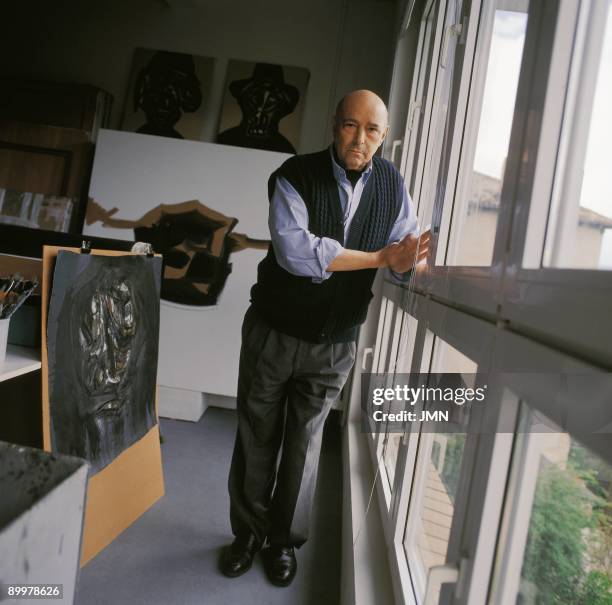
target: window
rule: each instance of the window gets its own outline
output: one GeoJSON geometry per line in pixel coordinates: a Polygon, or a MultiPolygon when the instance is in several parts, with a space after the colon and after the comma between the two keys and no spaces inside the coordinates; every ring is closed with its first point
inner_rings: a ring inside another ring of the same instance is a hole
{"type": "MultiPolygon", "coordinates": [[[[390,340],[394,318],[394,313],[395,305],[393,301],[385,297],[383,297],[380,309],[376,340],[373,350],[372,373],[385,373],[390,340]]],[[[374,455],[378,457],[378,441],[380,436],[375,425],[371,427],[370,437],[377,445],[374,451],[374,455]]]]}
{"type": "Polygon", "coordinates": [[[567,434],[550,428],[552,423],[546,418],[542,424],[538,413],[523,404],[521,432],[518,436],[512,462],[514,477],[505,512],[505,529],[499,546],[497,570],[494,581],[492,601],[501,605],[528,603],[574,603],[595,604],[609,602],[612,592],[612,466],[567,434]],[[513,521],[509,531],[510,517],[513,521]]]}
{"type": "MultiPolygon", "coordinates": [[[[462,433],[447,434],[439,433],[421,433],[419,441],[416,463],[417,468],[406,521],[406,526],[403,544],[417,595],[424,596],[427,574],[431,567],[445,563],[455,507],[455,499],[461,467],[466,435],[462,433]]],[[[477,364],[440,338],[435,338],[432,365],[429,372],[476,374],[477,364]]],[[[467,426],[469,418],[465,417],[460,421],[467,426]]],[[[461,414],[462,410],[458,408],[456,413],[461,414]]]]}
{"type": "MultiPolygon", "coordinates": [[[[612,370],[611,280],[604,269],[612,269],[612,188],[606,177],[607,143],[612,137],[612,0],[439,0],[410,2],[413,32],[420,28],[407,122],[402,166],[422,225],[434,224],[435,260],[406,287],[386,282],[376,341],[374,371],[402,374],[417,370],[422,373],[453,372],[464,382],[479,371],[478,381],[490,371],[499,378],[485,409],[455,414],[460,432],[429,432],[415,422],[401,435],[384,426],[370,443],[376,472],[376,485],[396,600],[401,605],[422,605],[425,598],[439,603],[514,605],[549,603],[604,604],[612,593],[612,490],[612,447],[577,432],[548,390],[512,372],[597,372],[612,370]],[[564,426],[565,433],[549,419],[564,426]]],[[[607,402],[584,396],[578,403],[583,414],[596,414],[607,402]]]]}
{"type": "Polygon", "coordinates": [[[476,60],[470,94],[468,115],[462,149],[460,172],[452,217],[452,233],[446,258],[442,249],[437,260],[440,264],[468,266],[488,266],[492,264],[501,194],[509,145],[527,24],[527,3],[514,0],[496,0],[494,10],[487,11],[487,3],[484,8],[483,22],[480,26],[486,34],[480,37],[480,46],[476,52],[476,60]]]}
{"type": "MultiPolygon", "coordinates": [[[[393,382],[396,374],[410,371],[413,348],[416,336],[417,322],[394,301],[387,297],[383,296],[380,315],[379,327],[373,362],[373,372],[386,375],[385,386],[390,386],[393,382]]],[[[385,504],[387,508],[391,506],[396,463],[402,434],[388,430],[387,424],[383,423],[372,432],[373,444],[372,452],[374,459],[379,466],[385,487],[385,504]]],[[[392,402],[384,402],[382,412],[388,412],[392,402]]]]}
{"type": "Polygon", "coordinates": [[[421,21],[416,61],[418,68],[416,72],[413,84],[406,128],[406,135],[407,143],[402,161],[407,188],[411,195],[415,196],[418,189],[417,183],[420,183],[420,174],[417,168],[419,164],[418,160],[419,154],[423,152],[431,109],[431,104],[435,83],[435,71],[431,66],[435,65],[441,27],[441,18],[445,7],[439,2],[429,1],[426,6],[421,21]]]}
{"type": "Polygon", "coordinates": [[[609,174],[610,167],[609,146],[612,139],[612,21],[612,0],[589,2],[584,4],[576,34],[577,42],[571,67],[569,88],[560,143],[552,202],[543,257],[543,265],[550,267],[585,269],[612,269],[612,181],[609,174]]]}
{"type": "MultiPolygon", "coordinates": [[[[394,375],[401,374],[408,374],[411,370],[412,359],[416,338],[418,322],[406,312],[400,309],[401,319],[401,326],[399,332],[399,342],[394,365],[391,370],[394,375]]],[[[385,444],[383,454],[383,461],[389,486],[392,491],[395,478],[395,472],[399,451],[399,447],[403,436],[402,433],[387,430],[385,436],[385,444]]]]}

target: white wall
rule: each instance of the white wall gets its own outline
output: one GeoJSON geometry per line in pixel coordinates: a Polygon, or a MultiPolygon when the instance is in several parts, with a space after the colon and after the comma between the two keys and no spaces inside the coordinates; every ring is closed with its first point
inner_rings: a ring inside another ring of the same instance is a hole
{"type": "Polygon", "coordinates": [[[306,101],[299,152],[315,151],[328,143],[331,113],[338,98],[353,88],[371,88],[387,99],[393,52],[395,5],[389,0],[281,0],[252,1],[242,0],[105,0],[93,3],[76,0],[21,0],[3,5],[3,33],[0,39],[0,74],[60,81],[79,81],[100,87],[115,95],[111,127],[118,127],[129,77],[133,50],[137,47],[171,50],[216,58],[212,89],[206,112],[202,140],[213,141],[216,131],[227,63],[230,58],[278,63],[308,68],[311,75],[306,101]]]}

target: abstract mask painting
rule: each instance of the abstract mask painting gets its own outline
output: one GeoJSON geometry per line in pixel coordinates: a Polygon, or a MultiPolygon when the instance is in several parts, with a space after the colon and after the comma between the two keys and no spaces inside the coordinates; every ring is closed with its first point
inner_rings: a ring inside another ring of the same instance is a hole
{"type": "Polygon", "coordinates": [[[52,447],[54,451],[83,457],[89,461],[93,473],[103,469],[128,447],[140,439],[156,424],[155,399],[159,330],[159,305],[161,270],[161,258],[137,255],[101,256],[60,250],[55,265],[48,315],[47,342],[49,377],[49,397],[52,447]]]}
{"type": "Polygon", "coordinates": [[[257,63],[241,61],[230,61],[228,65],[226,88],[217,139],[220,144],[239,146],[272,151],[295,154],[298,146],[305,93],[309,78],[309,71],[303,68],[264,63],[257,63]]]}
{"type": "Polygon", "coordinates": [[[134,53],[129,88],[124,108],[121,129],[146,134],[173,138],[198,140],[201,135],[206,107],[206,101],[210,91],[214,64],[214,59],[209,57],[200,57],[183,53],[137,48],[134,53]]]}

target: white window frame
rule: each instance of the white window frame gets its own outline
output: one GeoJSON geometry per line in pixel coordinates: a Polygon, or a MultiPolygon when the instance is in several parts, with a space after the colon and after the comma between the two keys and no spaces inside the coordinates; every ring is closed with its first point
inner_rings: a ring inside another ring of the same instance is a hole
{"type": "MultiPolygon", "coordinates": [[[[527,160],[522,167],[521,180],[525,185],[516,200],[513,215],[514,224],[509,248],[506,275],[507,287],[518,294],[514,297],[506,297],[503,302],[502,314],[519,330],[533,333],[541,342],[560,347],[598,365],[611,366],[612,362],[609,333],[601,327],[609,324],[610,304],[612,297],[612,275],[611,271],[552,268],[528,269],[522,266],[532,264],[538,249],[541,255],[544,245],[544,232],[542,228],[542,210],[531,204],[535,194],[551,200],[556,157],[551,141],[560,138],[562,133],[562,112],[553,105],[561,83],[567,82],[571,56],[562,50],[571,45],[578,20],[577,33],[579,38],[584,34],[580,29],[602,21],[600,12],[603,2],[596,0],[590,5],[594,8],[589,25],[581,24],[575,1],[560,0],[558,4],[558,28],[545,27],[541,39],[540,55],[553,54],[552,72],[556,77],[546,78],[545,65],[535,65],[539,72],[534,79],[541,89],[535,87],[525,111],[537,117],[530,131],[533,136],[526,138],[523,155],[527,160]],[[542,120],[543,114],[548,120],[542,120]]],[[[584,78],[592,79],[593,52],[587,54],[584,78]]],[[[575,170],[571,170],[566,176],[571,189],[576,179],[575,170]]],[[[570,85],[570,96],[576,85],[570,85]]],[[[557,197],[562,194],[557,191],[553,195],[557,197]]]]}
{"type": "MultiPolygon", "coordinates": [[[[374,354],[375,368],[388,369],[395,365],[400,333],[388,337],[384,354],[379,342],[384,335],[385,320],[394,324],[402,309],[418,320],[411,371],[426,372],[431,365],[432,333],[475,361],[482,372],[559,371],[596,372],[612,368],[612,348],[610,344],[612,281],[605,271],[523,268],[523,261],[543,246],[544,233],[541,207],[529,203],[536,193],[550,196],[556,158],[554,140],[562,125],[563,110],[552,102],[554,97],[567,88],[571,46],[578,17],[574,0],[531,0],[528,25],[495,245],[493,267],[430,267],[430,273],[417,277],[408,289],[386,280],[378,293],[382,303],[374,354]],[[385,300],[394,301],[393,319],[386,316],[385,300]]],[[[441,576],[458,580],[443,587],[440,602],[448,602],[454,593],[454,604],[480,605],[488,599],[495,565],[503,565],[498,552],[497,533],[508,505],[504,498],[506,483],[510,477],[514,434],[494,432],[471,434],[466,442],[446,565],[429,573],[429,587],[441,576]]],[[[383,455],[385,427],[367,440],[376,477],[375,483],[396,601],[405,605],[418,603],[402,541],[417,468],[420,435],[410,427],[402,439],[396,463],[394,486],[388,483],[383,455]]],[[[476,47],[481,1],[474,0],[463,7],[462,22],[468,24],[466,37],[455,53],[453,87],[446,135],[450,138],[435,179],[437,190],[428,193],[446,217],[451,210],[456,181],[463,131],[463,117],[471,80],[463,75],[469,71],[476,47]],[[445,190],[444,200],[437,191],[445,190]]],[[[520,399],[537,401],[538,392],[506,375],[493,389],[492,405],[472,420],[496,428],[503,421],[518,421],[520,399]]],[[[580,435],[587,447],[612,463],[612,444],[580,435]]],[[[549,401],[534,404],[553,421],[561,423],[549,401]]],[[[423,149],[415,169],[427,170],[427,149],[423,149]]],[[[436,245],[446,245],[448,233],[440,230],[436,245]]],[[[436,113],[434,94],[428,119],[436,113]]],[[[584,400],[585,410],[594,403],[584,400]]],[[[372,319],[366,331],[372,333],[372,319]]]]}
{"type": "Polygon", "coordinates": [[[425,5],[421,19],[416,61],[419,67],[417,77],[413,80],[410,98],[410,103],[404,136],[405,143],[401,161],[402,171],[409,191],[418,207],[420,197],[419,194],[423,173],[424,158],[427,147],[428,132],[430,127],[434,105],[434,98],[438,72],[437,68],[445,21],[445,3],[441,0],[428,0],[425,5]],[[432,12],[430,36],[425,37],[426,23],[426,16],[432,12]],[[426,45],[431,41],[431,47],[426,45]]]}

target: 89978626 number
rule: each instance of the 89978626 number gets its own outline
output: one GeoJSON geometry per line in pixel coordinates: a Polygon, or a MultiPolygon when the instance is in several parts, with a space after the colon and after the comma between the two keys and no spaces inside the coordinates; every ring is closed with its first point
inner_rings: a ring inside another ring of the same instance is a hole
{"type": "Polygon", "coordinates": [[[23,584],[0,584],[0,601],[6,598],[11,599],[63,599],[63,584],[23,584]]]}

